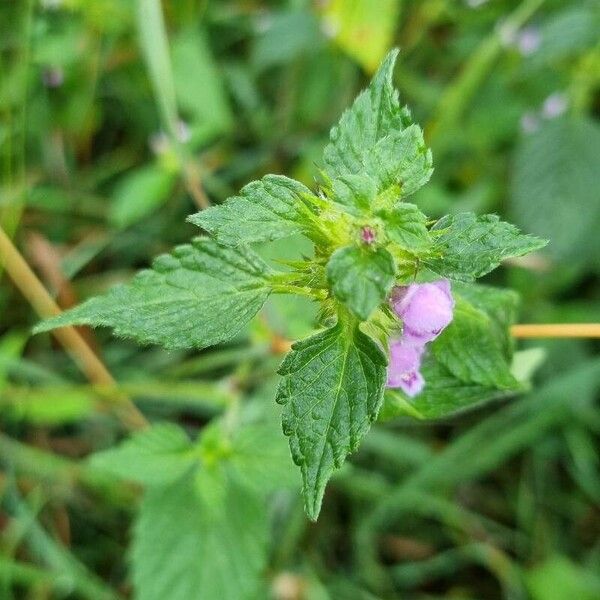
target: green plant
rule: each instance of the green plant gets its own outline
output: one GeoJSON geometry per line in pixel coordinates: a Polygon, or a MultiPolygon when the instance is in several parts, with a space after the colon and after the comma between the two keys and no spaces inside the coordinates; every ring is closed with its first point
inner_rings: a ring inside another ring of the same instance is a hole
{"type": "Polygon", "coordinates": [[[189,218],[209,234],[156,259],[151,270],[143,271],[131,282],[37,326],[37,332],[75,324],[112,326],[116,335],[171,348],[202,348],[231,339],[257,312],[271,294],[297,294],[318,300],[324,330],[295,344],[281,366],[277,401],[283,405],[283,431],[289,438],[293,459],[301,468],[306,511],[311,520],[318,517],[327,480],[359,443],[378,416],[384,400],[389,337],[398,336],[402,326],[388,302],[393,287],[443,278],[463,282],[455,288],[456,318],[436,343],[425,365],[427,390],[412,402],[396,391],[386,411],[388,415],[396,408],[417,416],[441,416],[488,398],[524,389],[509,370],[512,350],[507,329],[514,319],[515,299],[513,294],[470,284],[491,271],[505,258],[520,256],[544,246],[546,241],[522,233],[493,215],[455,214],[432,222],[414,205],[404,200],[426,183],[432,173],[432,156],[407,108],[401,106],[391,79],[397,51],[390,52],[370,84],[330,132],[317,193],[286,177],[269,175],[244,187],[238,196],[189,218]],[[315,246],[312,257],[282,263],[286,270],[272,268],[251,249],[249,244],[271,241],[294,234],[304,234],[315,246]]]}

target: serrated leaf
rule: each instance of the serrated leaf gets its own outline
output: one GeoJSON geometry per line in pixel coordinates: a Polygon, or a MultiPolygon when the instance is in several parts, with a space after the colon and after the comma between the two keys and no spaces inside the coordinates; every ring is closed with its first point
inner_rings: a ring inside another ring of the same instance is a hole
{"type": "Polygon", "coordinates": [[[517,224],[536,234],[549,238],[548,254],[555,259],[597,265],[600,257],[600,237],[597,230],[600,219],[600,198],[598,192],[598,174],[600,170],[600,126],[592,119],[564,117],[543,123],[538,131],[523,138],[517,147],[514,162],[510,201],[511,213],[517,224]]]}
{"type": "Polygon", "coordinates": [[[377,196],[377,185],[373,178],[363,173],[357,174],[348,174],[340,177],[332,182],[331,187],[334,201],[343,205],[356,214],[367,213],[377,196]]]}
{"type": "Polygon", "coordinates": [[[477,216],[473,213],[461,213],[441,218],[430,230],[434,243],[432,251],[437,256],[424,260],[426,266],[443,277],[469,282],[488,273],[496,268],[501,261],[509,257],[521,256],[545,246],[547,242],[539,238],[521,233],[514,225],[501,221],[497,215],[477,216]]]}
{"type": "Polygon", "coordinates": [[[489,318],[493,334],[502,347],[504,355],[508,360],[513,355],[515,341],[510,332],[510,326],[516,322],[520,303],[520,296],[513,290],[495,287],[478,283],[470,284],[455,282],[452,286],[453,293],[465,300],[477,309],[484,312],[489,318]]]}
{"type": "Polygon", "coordinates": [[[408,109],[400,107],[398,95],[392,84],[393,70],[398,51],[393,49],[384,60],[368,88],[359,95],[350,109],[344,112],[339,122],[330,132],[330,141],[324,151],[325,173],[332,181],[350,175],[366,174],[375,181],[380,193],[395,185],[403,196],[412,193],[428,180],[431,174],[431,155],[424,144],[420,128],[412,123],[408,109]]]}
{"type": "Polygon", "coordinates": [[[283,176],[267,175],[263,179],[251,183],[242,188],[240,195],[230,198],[222,205],[209,208],[189,217],[189,221],[202,228],[215,237],[219,243],[230,245],[269,241],[303,232],[308,223],[305,215],[308,209],[302,199],[303,196],[312,196],[310,190],[300,183],[283,176]]]}
{"type": "Polygon", "coordinates": [[[397,188],[398,194],[404,197],[409,196],[423,186],[430,178],[433,171],[432,154],[425,144],[422,131],[418,125],[412,124],[402,131],[393,131],[377,142],[365,159],[365,171],[375,179],[378,190],[383,193],[388,190],[397,188]]]}
{"type": "Polygon", "coordinates": [[[390,208],[381,210],[377,214],[381,217],[385,224],[385,228],[388,238],[406,250],[413,252],[419,252],[430,248],[432,242],[431,241],[427,227],[427,217],[414,204],[399,202],[390,208]]]}
{"type": "Polygon", "coordinates": [[[331,257],[327,265],[327,276],[334,296],[362,320],[367,320],[374,310],[385,300],[394,284],[396,269],[394,260],[390,253],[383,248],[371,249],[348,246],[336,250],[331,257]]]}
{"type": "Polygon", "coordinates": [[[152,269],[140,272],[130,284],[117,286],[105,295],[93,298],[61,315],[38,324],[34,331],[41,332],[58,327],[74,324],[112,327],[116,335],[133,338],[139,342],[159,344],[167,348],[203,348],[230,339],[252,318],[265,302],[270,292],[268,278],[269,268],[256,254],[245,248],[236,249],[222,246],[209,239],[198,239],[191,244],[178,247],[170,255],[162,255],[154,261],[152,269]]]}
{"type": "Polygon", "coordinates": [[[489,315],[478,309],[455,293],[455,303],[453,321],[431,345],[432,351],[436,359],[462,382],[479,384],[503,390],[519,389],[520,385],[514,378],[510,370],[510,363],[505,353],[503,336],[501,337],[489,315]]]}
{"type": "Polygon", "coordinates": [[[386,356],[375,342],[360,331],[355,323],[339,320],[336,325],[294,345],[282,364],[279,372],[283,377],[277,392],[277,401],[284,405],[282,420],[284,433],[289,436],[292,456],[302,473],[305,509],[310,519],[315,520],[319,513],[326,484],[334,470],[340,467],[349,453],[355,450],[377,416],[383,398],[387,361],[386,356]]]}
{"type": "Polygon", "coordinates": [[[215,598],[226,600],[249,600],[254,597],[267,556],[268,522],[262,498],[242,487],[234,480],[217,471],[198,480],[188,477],[169,486],[150,489],[146,491],[134,529],[132,552],[133,579],[136,600],[200,600],[215,598]],[[219,497],[219,502],[209,502],[210,497],[219,497]]]}
{"type": "Polygon", "coordinates": [[[179,479],[186,473],[191,470],[198,461],[191,452],[192,445],[186,433],[175,424],[165,423],[154,425],[150,428],[137,432],[116,447],[94,454],[90,459],[91,466],[95,468],[109,473],[117,477],[152,486],[169,484],[179,479]]]}

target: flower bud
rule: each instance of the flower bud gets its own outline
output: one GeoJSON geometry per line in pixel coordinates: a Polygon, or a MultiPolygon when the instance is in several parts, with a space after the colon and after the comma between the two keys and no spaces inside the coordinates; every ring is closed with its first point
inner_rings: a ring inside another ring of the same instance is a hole
{"type": "Polygon", "coordinates": [[[450,284],[448,280],[442,280],[431,283],[419,284],[397,287],[393,290],[391,299],[392,307],[403,323],[403,341],[415,344],[424,344],[435,339],[452,320],[454,303],[450,289],[450,284]]]}

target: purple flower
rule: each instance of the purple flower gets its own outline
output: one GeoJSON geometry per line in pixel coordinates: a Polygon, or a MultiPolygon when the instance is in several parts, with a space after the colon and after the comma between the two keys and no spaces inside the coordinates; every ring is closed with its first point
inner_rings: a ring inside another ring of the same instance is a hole
{"type": "Polygon", "coordinates": [[[424,346],[415,346],[406,344],[400,339],[390,341],[390,362],[388,372],[387,387],[394,388],[400,387],[411,397],[419,393],[422,389],[425,383],[423,378],[419,371],[422,355],[424,351],[424,346]]]}
{"type": "Polygon", "coordinates": [[[546,98],[543,104],[541,112],[542,116],[546,119],[553,119],[563,114],[568,109],[568,101],[565,95],[559,92],[555,92],[546,98]]]}
{"type": "Polygon", "coordinates": [[[526,27],[518,34],[517,45],[520,52],[523,56],[529,56],[537,51],[541,43],[541,35],[539,29],[532,27],[526,27]]]}
{"type": "Polygon", "coordinates": [[[539,119],[536,113],[529,111],[522,115],[520,121],[520,125],[523,132],[529,134],[533,133],[539,129],[539,119]]]}
{"type": "Polygon", "coordinates": [[[48,67],[43,70],[42,75],[42,81],[45,86],[49,88],[58,88],[63,84],[64,80],[64,74],[63,70],[59,67],[48,67]]]}
{"type": "Polygon", "coordinates": [[[432,283],[418,284],[395,287],[392,293],[391,303],[394,310],[403,323],[402,337],[390,341],[390,362],[387,386],[393,388],[400,388],[408,395],[412,397],[416,395],[423,389],[425,382],[419,370],[426,343],[434,340],[448,325],[452,321],[454,302],[448,280],[440,280],[432,283]]]}
{"type": "Polygon", "coordinates": [[[403,322],[403,341],[418,344],[424,344],[435,339],[452,320],[454,303],[451,293],[449,280],[441,280],[431,283],[419,284],[397,287],[392,292],[391,300],[393,309],[403,322]]]}

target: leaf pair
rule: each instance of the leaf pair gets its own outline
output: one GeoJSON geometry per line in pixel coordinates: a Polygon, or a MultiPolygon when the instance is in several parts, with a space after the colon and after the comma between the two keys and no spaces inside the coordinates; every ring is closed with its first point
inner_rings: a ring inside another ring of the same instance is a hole
{"type": "Polygon", "coordinates": [[[269,537],[269,523],[264,493],[291,483],[289,458],[283,446],[271,430],[260,424],[246,425],[231,440],[225,436],[219,424],[209,424],[196,444],[192,443],[184,431],[172,424],[159,424],[135,435],[116,448],[93,455],[91,467],[143,484],[145,489],[133,533],[132,555],[133,583],[139,600],[186,600],[197,597],[233,600],[255,598],[267,560],[267,544],[269,537]]]}

